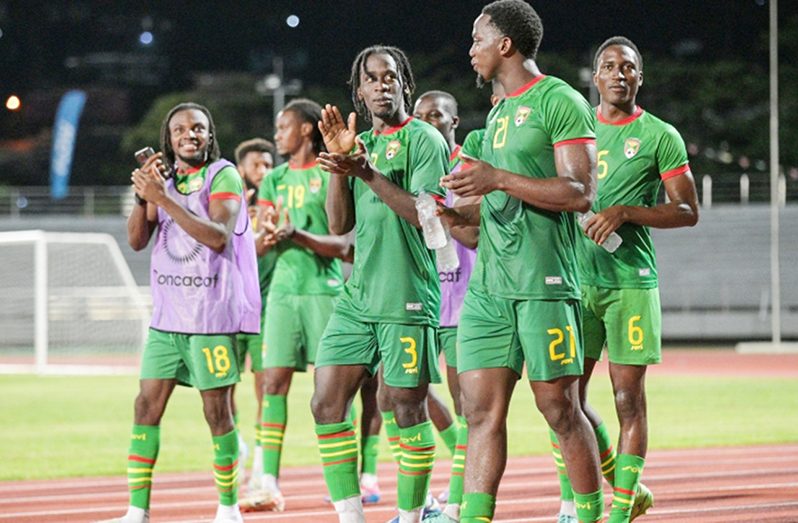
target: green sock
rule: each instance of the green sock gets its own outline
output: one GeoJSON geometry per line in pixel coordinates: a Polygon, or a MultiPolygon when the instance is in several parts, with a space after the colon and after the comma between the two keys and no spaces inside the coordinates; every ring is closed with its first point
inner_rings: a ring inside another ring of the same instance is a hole
{"type": "Polygon", "coordinates": [[[457,505],[461,503],[463,494],[464,471],[468,436],[468,430],[465,418],[459,415],[456,420],[459,427],[456,447],[453,457],[451,475],[449,485],[449,493],[448,504],[457,505]]]}
{"type": "Polygon", "coordinates": [[[232,506],[237,504],[237,492],[238,456],[239,448],[237,431],[235,429],[221,436],[213,436],[214,460],[213,464],[215,481],[219,495],[219,501],[221,505],[232,506]]]}
{"type": "Polygon", "coordinates": [[[585,523],[590,522],[602,521],[604,504],[603,497],[603,491],[600,489],[592,493],[582,494],[574,492],[574,499],[578,521],[585,523]]]}
{"type": "Polygon", "coordinates": [[[616,463],[616,454],[606,426],[603,421],[599,426],[594,428],[600,454],[600,459],[602,474],[607,481],[612,485],[614,484],[614,479],[616,463]]]}
{"type": "Polygon", "coordinates": [[[278,477],[285,429],[287,420],[286,395],[264,395],[262,406],[261,439],[263,451],[263,473],[278,477]]]}
{"type": "Polygon", "coordinates": [[[316,424],[316,431],[320,454],[322,461],[324,478],[330,494],[330,498],[334,502],[354,496],[360,496],[360,491],[357,471],[358,453],[358,443],[352,422],[345,421],[340,423],[326,424],[316,424]]]}
{"type": "Polygon", "coordinates": [[[238,425],[239,419],[238,413],[237,412],[233,414],[233,419],[235,428],[238,429],[238,425]]]}
{"type": "Polygon", "coordinates": [[[551,429],[549,429],[549,433],[551,445],[551,451],[557,468],[560,487],[560,496],[563,501],[574,501],[574,495],[571,483],[568,477],[565,465],[562,456],[558,441],[555,432],[551,429]]]}
{"type": "Polygon", "coordinates": [[[435,455],[435,446],[434,433],[431,421],[427,421],[420,424],[405,428],[400,428],[401,456],[399,464],[397,493],[398,497],[397,503],[400,510],[413,510],[424,506],[430,481],[435,455]]]}
{"type": "Polygon", "coordinates": [[[463,501],[461,505],[460,518],[460,523],[476,523],[491,522],[494,515],[496,499],[492,495],[485,493],[467,493],[463,495],[463,501]]]}
{"type": "Polygon", "coordinates": [[[359,425],[359,421],[357,415],[357,411],[354,401],[350,407],[347,417],[346,421],[352,422],[353,427],[357,428],[359,425]]]}
{"type": "Polygon", "coordinates": [[[263,445],[262,438],[262,430],[261,423],[259,422],[255,424],[255,445],[259,447],[263,445]]]}
{"type": "Polygon", "coordinates": [[[645,459],[639,456],[627,454],[618,454],[616,464],[616,471],[613,492],[612,508],[610,513],[609,522],[615,523],[628,522],[631,514],[631,509],[634,503],[637,487],[644,468],[645,459]]]}
{"type": "Polygon", "coordinates": [[[399,428],[396,422],[394,414],[392,411],[380,412],[383,419],[383,424],[385,428],[390,448],[395,461],[399,464],[401,456],[399,428]]]}
{"type": "Polygon", "coordinates": [[[361,440],[361,446],[362,460],[361,473],[376,474],[379,450],[379,434],[368,436],[361,440]]]}
{"type": "Polygon", "coordinates": [[[130,505],[144,509],[149,509],[152,480],[152,472],[157,459],[159,447],[159,426],[137,425],[133,424],[129,449],[127,474],[130,496],[130,505]]]}
{"type": "Polygon", "coordinates": [[[443,430],[439,432],[440,435],[451,455],[454,456],[457,439],[459,430],[458,426],[458,422],[455,420],[450,426],[443,430]]]}

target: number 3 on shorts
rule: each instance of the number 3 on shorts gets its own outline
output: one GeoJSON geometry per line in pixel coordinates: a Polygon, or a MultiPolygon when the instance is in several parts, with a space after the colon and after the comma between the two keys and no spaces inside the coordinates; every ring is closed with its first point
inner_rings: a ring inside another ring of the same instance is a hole
{"type": "Polygon", "coordinates": [[[401,337],[400,341],[403,345],[407,345],[403,349],[406,353],[410,355],[410,362],[401,364],[405,370],[405,374],[418,374],[417,362],[418,364],[417,345],[415,339],[411,337],[401,337]]]}
{"type": "Polygon", "coordinates": [[[559,353],[558,348],[564,341],[564,334],[562,329],[556,328],[548,329],[546,333],[555,337],[549,344],[549,356],[552,361],[560,361],[560,365],[566,365],[572,363],[576,356],[576,339],[572,328],[569,324],[566,328],[569,335],[569,353],[567,358],[565,350],[559,353]]]}
{"type": "Polygon", "coordinates": [[[203,348],[202,351],[205,356],[207,365],[209,372],[219,378],[225,377],[231,366],[227,347],[218,344],[212,351],[207,347],[203,348]]]}

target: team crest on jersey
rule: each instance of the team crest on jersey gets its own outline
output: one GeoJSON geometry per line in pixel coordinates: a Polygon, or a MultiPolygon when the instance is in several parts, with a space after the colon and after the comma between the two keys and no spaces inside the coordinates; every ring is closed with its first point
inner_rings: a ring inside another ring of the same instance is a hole
{"type": "Polygon", "coordinates": [[[514,122],[515,126],[518,127],[522,125],[527,119],[531,113],[532,109],[528,107],[524,106],[520,106],[517,110],[515,115],[514,122]]]}
{"type": "Polygon", "coordinates": [[[640,148],[641,143],[638,138],[630,138],[625,141],[624,146],[624,152],[625,156],[629,159],[633,158],[638,152],[640,148]]]}
{"type": "Polygon", "coordinates": [[[309,180],[309,189],[311,193],[316,193],[321,189],[322,181],[320,178],[314,178],[309,180]]]}
{"type": "Polygon", "coordinates": [[[386,150],[385,156],[387,160],[392,160],[398,153],[401,147],[401,142],[398,140],[393,140],[387,145],[386,150]]]}

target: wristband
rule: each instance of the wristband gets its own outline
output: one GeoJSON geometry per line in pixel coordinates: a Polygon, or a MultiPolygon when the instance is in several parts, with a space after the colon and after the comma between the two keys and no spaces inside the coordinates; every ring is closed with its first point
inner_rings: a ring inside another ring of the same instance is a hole
{"type": "Polygon", "coordinates": [[[139,196],[138,193],[134,192],[134,197],[136,204],[143,206],[147,205],[147,201],[139,196]]]}

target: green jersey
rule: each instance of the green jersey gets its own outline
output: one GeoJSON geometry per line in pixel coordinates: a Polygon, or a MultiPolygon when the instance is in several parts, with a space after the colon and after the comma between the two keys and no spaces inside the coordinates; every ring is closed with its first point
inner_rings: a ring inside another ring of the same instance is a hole
{"type": "MultiPolygon", "coordinates": [[[[528,300],[551,300],[576,299],[580,297],[575,247],[578,231],[574,214],[569,212],[553,212],[537,208],[500,190],[484,195],[481,205],[480,236],[477,263],[472,280],[474,288],[502,298],[528,300]]],[[[554,148],[561,145],[594,142],[594,120],[590,106],[580,94],[560,79],[549,76],[539,76],[498,103],[489,114],[480,159],[495,167],[523,176],[540,179],[557,177],[554,148]]]]}
{"type": "Polygon", "coordinates": [[[479,160],[482,148],[482,143],[485,133],[485,129],[478,129],[470,131],[467,135],[459,152],[465,155],[479,160]]]}
{"type": "MultiPolygon", "coordinates": [[[[609,123],[596,111],[598,195],[591,209],[595,212],[617,205],[655,207],[662,180],[689,172],[688,158],[683,140],[674,127],[638,107],[632,116],[616,123],[609,123]]],[[[658,285],[655,251],[649,228],[631,223],[623,223],[616,232],[624,239],[621,245],[612,255],[582,233],[577,246],[581,281],[586,284],[606,288],[654,288],[658,285]]]]}
{"type": "MultiPolygon", "coordinates": [[[[315,162],[295,169],[286,163],[276,168],[262,181],[258,194],[259,205],[273,205],[280,200],[283,209],[287,209],[292,224],[298,229],[317,235],[325,235],[329,234],[325,203],[329,178],[329,174],[321,170],[315,162]]],[[[312,251],[287,240],[278,243],[273,249],[278,253],[269,292],[274,292],[293,295],[337,295],[341,290],[343,283],[341,260],[319,256],[312,251]]]]}
{"type": "MultiPolygon", "coordinates": [[[[440,298],[438,275],[433,254],[425,245],[422,232],[399,216],[373,192],[363,180],[354,178],[349,181],[353,194],[356,219],[355,228],[355,257],[352,272],[339,303],[352,311],[365,322],[438,325],[440,298]]],[[[418,119],[409,118],[402,125],[379,132],[369,130],[359,135],[373,163],[380,173],[402,189],[415,195],[423,190],[442,199],[444,192],[438,180],[448,172],[448,147],[444,139],[434,127],[418,119]]]]}

